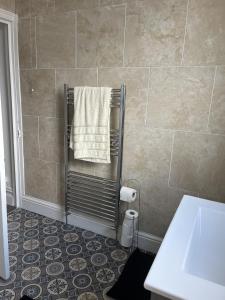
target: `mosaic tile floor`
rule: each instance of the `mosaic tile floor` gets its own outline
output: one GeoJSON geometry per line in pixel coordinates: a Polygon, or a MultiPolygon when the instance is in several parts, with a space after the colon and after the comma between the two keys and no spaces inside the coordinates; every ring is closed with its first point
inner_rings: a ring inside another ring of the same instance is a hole
{"type": "Polygon", "coordinates": [[[17,300],[23,295],[27,295],[34,299],[47,300],[60,300],[71,299],[86,300],[109,299],[105,294],[108,289],[113,285],[121,272],[128,256],[128,251],[120,246],[117,241],[96,234],[92,232],[83,230],[70,225],[66,226],[65,224],[22,209],[10,209],[8,215],[10,266],[11,274],[10,279],[6,282],[0,279],[0,300],[17,300]]]}

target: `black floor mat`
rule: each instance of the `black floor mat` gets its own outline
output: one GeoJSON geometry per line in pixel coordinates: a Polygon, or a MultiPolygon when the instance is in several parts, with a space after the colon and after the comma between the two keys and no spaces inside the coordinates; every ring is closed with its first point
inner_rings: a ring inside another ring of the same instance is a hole
{"type": "Polygon", "coordinates": [[[141,252],[138,248],[131,254],[125,266],[123,271],[118,280],[114,285],[108,292],[107,295],[112,298],[118,300],[150,300],[151,292],[144,289],[144,283],[145,279],[154,260],[155,256],[141,252]]]}

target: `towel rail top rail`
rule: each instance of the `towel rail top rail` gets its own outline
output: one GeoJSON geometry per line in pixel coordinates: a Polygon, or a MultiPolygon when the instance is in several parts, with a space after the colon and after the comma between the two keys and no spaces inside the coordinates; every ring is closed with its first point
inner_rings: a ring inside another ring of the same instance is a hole
{"type": "MultiPolygon", "coordinates": [[[[72,118],[74,106],[74,88],[70,87],[66,84],[64,84],[64,163],[65,167],[64,171],[65,179],[64,183],[65,197],[65,204],[66,222],[68,222],[68,216],[72,213],[81,213],[96,218],[100,220],[109,222],[110,226],[117,232],[119,223],[119,206],[121,183],[122,169],[123,147],[124,123],[126,89],[123,83],[119,89],[112,89],[111,96],[111,109],[115,108],[119,110],[119,114],[116,115],[118,119],[118,126],[114,128],[112,123],[110,127],[110,153],[111,157],[115,157],[115,176],[112,178],[106,178],[79,172],[70,169],[69,158],[69,154],[70,134],[72,126],[72,118]]],[[[113,164],[111,162],[111,168],[113,168],[113,164]]],[[[86,164],[83,160],[82,164],[86,164]]],[[[110,112],[113,114],[114,110],[110,112]]]]}
{"type": "MultiPolygon", "coordinates": [[[[111,96],[112,96],[111,103],[111,108],[119,108],[121,103],[121,89],[112,89],[111,96]]],[[[74,105],[74,88],[69,88],[69,86],[67,91],[68,91],[66,99],[68,105],[74,105]]]]}

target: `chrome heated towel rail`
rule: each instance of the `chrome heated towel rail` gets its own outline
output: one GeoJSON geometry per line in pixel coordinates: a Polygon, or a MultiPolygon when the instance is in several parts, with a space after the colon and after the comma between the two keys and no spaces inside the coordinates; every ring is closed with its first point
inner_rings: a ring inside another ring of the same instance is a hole
{"type": "Polygon", "coordinates": [[[64,87],[64,155],[65,165],[65,201],[66,223],[68,220],[68,216],[71,212],[86,214],[110,222],[112,228],[117,230],[119,219],[119,204],[121,184],[123,150],[124,121],[126,89],[124,84],[120,89],[112,89],[111,112],[118,120],[116,128],[115,129],[111,123],[110,136],[110,155],[116,159],[116,167],[115,178],[105,178],[72,171],[69,166],[69,145],[71,125],[71,117],[73,114],[74,97],[74,89],[65,84],[64,87]],[[119,114],[115,112],[119,110],[119,114]]]}

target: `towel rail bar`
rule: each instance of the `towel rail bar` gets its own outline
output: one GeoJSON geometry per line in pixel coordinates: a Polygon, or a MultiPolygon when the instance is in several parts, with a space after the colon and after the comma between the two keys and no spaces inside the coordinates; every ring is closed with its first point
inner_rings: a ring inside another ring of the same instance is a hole
{"type": "Polygon", "coordinates": [[[83,194],[86,195],[92,195],[106,200],[110,200],[110,199],[114,198],[116,193],[113,194],[105,193],[106,192],[102,190],[101,189],[99,193],[97,189],[87,188],[86,185],[80,185],[74,184],[72,185],[68,185],[68,189],[69,188],[74,191],[76,191],[76,190],[81,193],[83,188],[83,194]],[[102,191],[102,195],[101,193],[102,191]]]}
{"type": "Polygon", "coordinates": [[[116,189],[112,188],[107,187],[109,186],[103,186],[98,184],[94,184],[90,182],[79,180],[73,180],[69,179],[68,182],[68,186],[73,186],[81,189],[85,187],[88,192],[89,190],[94,192],[97,194],[103,194],[111,196],[111,195],[115,195],[116,191],[116,189]]]}
{"type": "Polygon", "coordinates": [[[76,177],[68,177],[68,184],[72,184],[75,183],[80,184],[84,184],[91,187],[99,189],[100,187],[103,191],[104,190],[111,192],[109,191],[115,191],[116,189],[117,188],[113,185],[109,183],[102,181],[93,181],[93,180],[76,177]]]}
{"type": "Polygon", "coordinates": [[[71,197],[72,201],[71,199],[72,203],[74,200],[76,203],[85,204],[97,210],[97,211],[101,210],[100,211],[105,213],[109,213],[109,214],[113,212],[114,213],[113,209],[109,207],[110,208],[108,208],[104,206],[99,203],[98,202],[98,207],[96,208],[96,202],[94,201],[90,201],[88,198],[80,196],[81,195],[72,195],[71,197]]]}
{"type": "Polygon", "coordinates": [[[101,206],[107,207],[111,209],[114,209],[116,204],[116,202],[112,197],[111,201],[107,201],[103,198],[99,197],[93,197],[93,195],[85,194],[79,191],[71,189],[68,189],[68,195],[75,196],[77,195],[81,197],[84,197],[91,202],[92,201],[96,203],[98,203],[98,205],[103,205],[101,206]]]}
{"type": "Polygon", "coordinates": [[[88,174],[77,172],[70,170],[69,170],[68,174],[71,176],[76,177],[80,177],[94,181],[99,182],[103,182],[114,185],[115,187],[116,185],[116,180],[106,178],[102,177],[95,176],[90,174],[88,174]]]}
{"type": "Polygon", "coordinates": [[[88,207],[86,203],[85,204],[83,203],[73,202],[75,203],[71,202],[70,203],[70,207],[71,209],[75,207],[78,207],[82,209],[96,214],[96,215],[101,214],[99,215],[104,216],[110,218],[114,218],[115,216],[112,212],[111,214],[109,213],[105,213],[95,208],[92,208],[88,207]]]}
{"type": "MultiPolygon", "coordinates": [[[[74,199],[73,200],[72,202],[71,200],[71,206],[78,206],[84,208],[82,209],[87,209],[96,213],[101,213],[101,215],[104,215],[110,217],[115,216],[115,212],[113,211],[106,212],[99,209],[99,207],[93,206],[92,204],[92,206],[84,202],[73,201],[76,199],[74,197],[70,200],[74,199]]],[[[77,199],[81,199],[79,198],[77,197],[77,199]]],[[[83,200],[86,198],[82,199],[83,200]]]]}
{"type": "Polygon", "coordinates": [[[80,213],[78,212],[85,214],[87,214],[94,217],[100,218],[104,220],[111,222],[109,223],[114,223],[115,218],[114,217],[110,218],[105,216],[98,213],[95,213],[84,208],[83,209],[79,207],[70,205],[68,207],[68,213],[80,213]]]}

